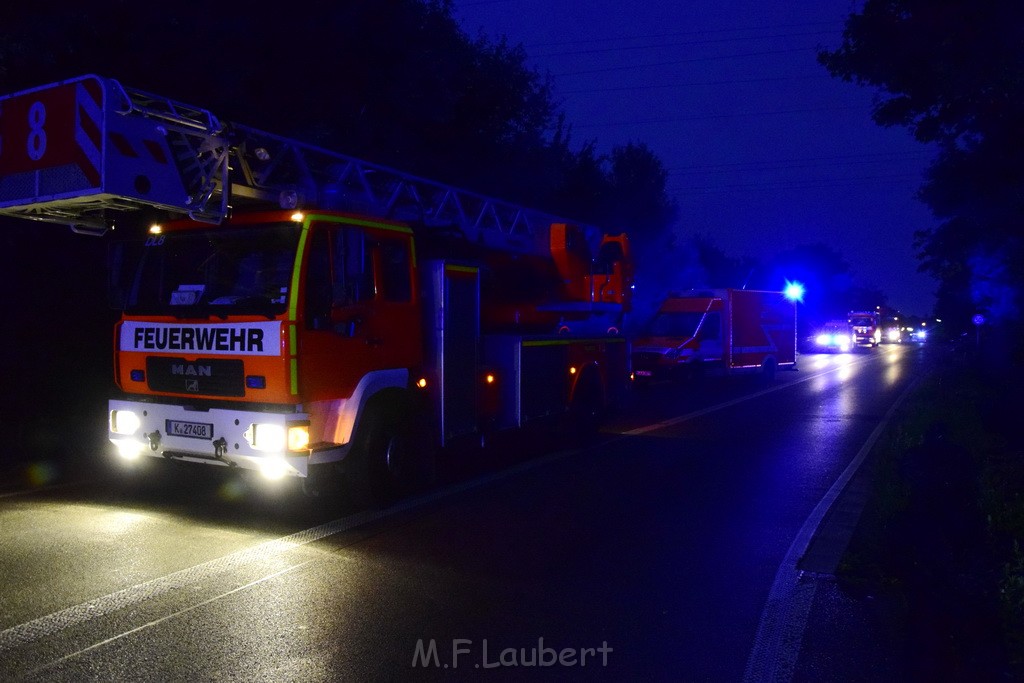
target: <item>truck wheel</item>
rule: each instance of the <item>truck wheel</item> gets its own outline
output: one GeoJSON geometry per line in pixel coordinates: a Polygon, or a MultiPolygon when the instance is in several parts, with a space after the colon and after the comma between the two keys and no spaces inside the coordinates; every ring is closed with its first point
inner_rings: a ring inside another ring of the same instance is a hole
{"type": "Polygon", "coordinates": [[[433,479],[434,469],[433,436],[425,430],[424,420],[415,420],[406,400],[382,405],[368,413],[353,453],[357,475],[352,483],[356,486],[366,486],[372,502],[387,504],[427,487],[433,479]],[[423,433],[417,433],[417,427],[424,427],[423,433]]]}

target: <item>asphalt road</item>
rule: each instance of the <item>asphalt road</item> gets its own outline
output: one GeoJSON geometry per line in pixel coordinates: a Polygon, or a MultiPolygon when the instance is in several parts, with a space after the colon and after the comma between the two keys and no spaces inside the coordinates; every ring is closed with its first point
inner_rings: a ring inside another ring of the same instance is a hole
{"type": "Polygon", "coordinates": [[[887,345],[859,355],[801,355],[797,372],[780,372],[771,386],[741,378],[707,379],[700,391],[669,383],[639,390],[593,445],[576,449],[545,442],[509,443],[498,454],[476,453],[446,462],[438,488],[386,509],[357,509],[339,501],[304,501],[294,488],[277,490],[218,471],[162,468],[127,478],[99,465],[103,443],[79,445],[77,475],[55,486],[23,491],[7,489],[0,501],[0,680],[330,681],[523,679],[737,681],[757,679],[763,658],[777,658],[780,641],[771,607],[786,585],[780,578],[807,535],[892,406],[930,361],[922,348],[887,345]]]}

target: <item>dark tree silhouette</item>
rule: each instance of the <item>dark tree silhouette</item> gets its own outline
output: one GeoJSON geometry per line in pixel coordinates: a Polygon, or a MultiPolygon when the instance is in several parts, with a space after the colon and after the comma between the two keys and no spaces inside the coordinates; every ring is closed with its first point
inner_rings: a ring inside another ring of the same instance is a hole
{"type": "Polygon", "coordinates": [[[1024,4],[1007,0],[976,2],[966,0],[866,0],[862,10],[848,17],[842,43],[836,50],[820,52],[819,59],[832,75],[879,91],[872,117],[882,126],[906,126],[921,142],[935,144],[939,151],[919,195],[941,221],[937,228],[917,232],[921,269],[939,279],[937,314],[955,324],[966,327],[973,312],[984,311],[993,322],[1020,326],[1021,287],[1024,282],[1024,246],[1020,237],[1024,214],[1024,167],[1018,162],[1024,153],[1024,139],[1019,130],[1024,113],[1024,4]]]}

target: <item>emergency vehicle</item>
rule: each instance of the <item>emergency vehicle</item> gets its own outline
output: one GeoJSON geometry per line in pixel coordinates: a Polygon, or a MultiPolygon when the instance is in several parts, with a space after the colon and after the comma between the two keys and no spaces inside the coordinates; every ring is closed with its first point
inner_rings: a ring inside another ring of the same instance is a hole
{"type": "Polygon", "coordinates": [[[778,368],[794,368],[796,360],[796,304],[782,292],[734,289],[691,290],[670,294],[662,303],[644,335],[632,341],[632,367],[637,381],[664,379],[688,379],[704,374],[727,374],[761,372],[770,380],[778,368]]]}
{"type": "Polygon", "coordinates": [[[817,351],[828,352],[848,352],[852,348],[853,340],[848,321],[836,319],[829,321],[817,328],[811,339],[811,348],[817,351]]]}
{"type": "Polygon", "coordinates": [[[399,496],[430,477],[435,449],[553,420],[589,430],[629,386],[628,345],[619,331],[630,304],[632,268],[628,238],[237,124],[222,122],[211,111],[124,86],[116,80],[88,75],[0,98],[0,214],[72,226],[75,231],[103,235],[115,220],[155,221],[139,241],[111,244],[112,286],[123,313],[114,333],[116,396],[109,401],[109,441],[125,459],[150,456],[301,478],[310,493],[338,472],[381,497],[399,496]]]}
{"type": "Polygon", "coordinates": [[[848,321],[850,326],[853,343],[858,346],[866,346],[875,347],[882,342],[882,331],[879,313],[875,311],[851,311],[848,315],[848,321]]]}

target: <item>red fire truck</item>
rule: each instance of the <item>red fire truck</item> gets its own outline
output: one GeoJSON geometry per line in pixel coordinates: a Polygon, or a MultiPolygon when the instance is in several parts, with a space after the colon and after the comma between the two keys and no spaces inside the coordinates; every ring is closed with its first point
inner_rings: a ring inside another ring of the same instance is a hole
{"type": "Polygon", "coordinates": [[[880,314],[876,311],[849,311],[848,318],[853,343],[858,346],[865,346],[876,347],[882,342],[882,332],[880,314]]]}
{"type": "Polygon", "coordinates": [[[686,379],[709,373],[725,374],[760,372],[770,379],[778,368],[795,368],[796,348],[795,303],[787,299],[783,292],[730,289],[690,291],[670,294],[661,304],[645,335],[633,340],[632,357],[633,370],[638,381],[663,378],[686,379]]]}
{"type": "Polygon", "coordinates": [[[109,440],[125,459],[151,456],[301,478],[310,493],[338,473],[383,497],[399,495],[429,478],[435,448],[554,420],[590,428],[629,385],[628,349],[619,329],[630,302],[632,271],[628,237],[520,207],[219,119],[209,111],[89,75],[0,98],[0,214],[72,226],[78,232],[104,234],[115,219],[154,224],[137,240],[112,247],[112,283],[123,314],[114,334],[116,396],[109,402],[109,440]]]}

